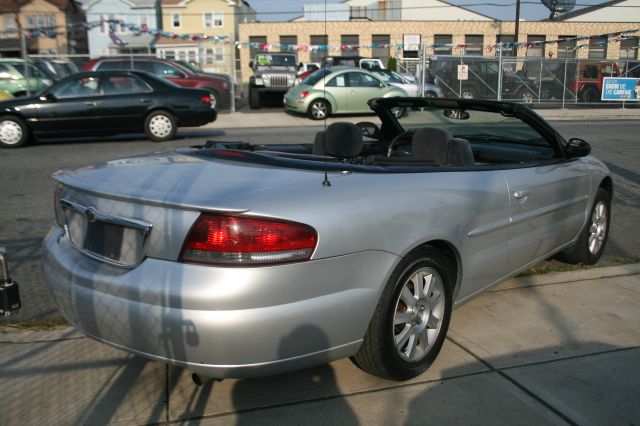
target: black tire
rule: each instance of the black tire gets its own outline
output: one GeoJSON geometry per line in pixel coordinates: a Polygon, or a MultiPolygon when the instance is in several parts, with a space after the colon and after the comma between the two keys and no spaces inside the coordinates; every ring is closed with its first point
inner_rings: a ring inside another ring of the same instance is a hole
{"type": "Polygon", "coordinates": [[[144,124],[144,129],[147,135],[152,141],[161,142],[170,140],[174,138],[177,131],[177,125],[175,117],[170,112],[162,110],[156,110],[147,115],[144,124]]]}
{"type": "Polygon", "coordinates": [[[317,120],[324,120],[330,116],[331,112],[331,106],[326,100],[322,99],[317,99],[312,101],[309,106],[307,111],[307,115],[310,119],[317,120]]]}
{"type": "Polygon", "coordinates": [[[475,89],[471,88],[463,88],[460,93],[460,98],[465,99],[477,99],[478,95],[475,89]]]}
{"type": "Polygon", "coordinates": [[[358,367],[369,373],[383,378],[395,380],[406,380],[421,374],[433,363],[439,352],[445,339],[451,315],[454,275],[450,262],[432,247],[422,247],[412,252],[404,258],[394,270],[383,291],[361,346],[358,351],[351,359],[358,367]],[[416,287],[413,280],[419,276],[420,282],[428,282],[424,278],[431,277],[431,290],[421,297],[416,297],[416,287]],[[406,286],[411,298],[409,302],[402,301],[407,297],[403,290],[406,286]],[[427,330],[432,330],[426,342],[427,330]]]}
{"type": "Polygon", "coordinates": [[[534,93],[529,89],[526,88],[522,89],[517,93],[516,98],[523,103],[529,104],[534,102],[535,97],[534,93]]]}
{"type": "Polygon", "coordinates": [[[0,147],[5,148],[17,148],[25,146],[29,143],[30,134],[29,129],[24,120],[15,116],[8,115],[0,117],[0,147]]]}
{"type": "Polygon", "coordinates": [[[427,91],[425,94],[426,97],[429,98],[437,98],[438,96],[436,92],[434,91],[427,91]]]}
{"type": "Polygon", "coordinates": [[[595,197],[588,220],[581,232],[577,241],[573,246],[557,255],[556,258],[561,261],[572,264],[593,265],[598,261],[604,252],[609,232],[611,212],[611,196],[605,189],[599,188],[595,197]]]}
{"type": "Polygon", "coordinates": [[[260,109],[261,107],[260,93],[257,87],[250,86],[249,89],[249,103],[250,109],[260,109]]]}
{"type": "Polygon", "coordinates": [[[581,93],[581,100],[586,103],[592,103],[600,101],[600,94],[598,90],[594,87],[590,86],[584,89],[581,93]]]}
{"type": "Polygon", "coordinates": [[[562,96],[557,96],[557,93],[553,90],[549,88],[547,88],[542,91],[541,96],[541,101],[556,101],[562,98],[560,97],[562,96]]]}
{"type": "Polygon", "coordinates": [[[216,90],[208,87],[204,87],[203,89],[208,90],[211,96],[211,108],[217,109],[220,96],[216,90]]]}

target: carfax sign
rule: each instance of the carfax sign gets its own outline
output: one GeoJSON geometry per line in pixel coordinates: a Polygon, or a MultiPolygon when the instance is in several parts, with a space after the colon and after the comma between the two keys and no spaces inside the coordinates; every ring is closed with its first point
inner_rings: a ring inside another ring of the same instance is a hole
{"type": "Polygon", "coordinates": [[[636,78],[619,78],[605,77],[603,80],[603,87],[601,99],[603,100],[620,101],[640,101],[640,79],[636,78]]]}

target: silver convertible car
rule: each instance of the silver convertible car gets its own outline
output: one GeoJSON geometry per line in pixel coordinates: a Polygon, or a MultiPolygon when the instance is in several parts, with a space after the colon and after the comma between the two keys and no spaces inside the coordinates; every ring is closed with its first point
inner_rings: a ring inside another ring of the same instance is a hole
{"type": "Polygon", "coordinates": [[[608,233],[613,185],[607,168],[590,154],[588,142],[565,138],[525,105],[487,101],[411,98],[370,99],[369,104],[380,121],[331,124],[306,145],[252,145],[240,142],[211,142],[204,146],[111,161],[77,170],[56,172],[55,223],[44,242],[43,273],[65,318],[90,337],[141,356],[180,366],[207,377],[247,377],[274,374],[349,357],[363,370],[385,378],[404,380],[420,374],[433,362],[443,344],[453,309],[481,292],[555,254],[568,262],[593,264],[602,256],[608,233]]]}

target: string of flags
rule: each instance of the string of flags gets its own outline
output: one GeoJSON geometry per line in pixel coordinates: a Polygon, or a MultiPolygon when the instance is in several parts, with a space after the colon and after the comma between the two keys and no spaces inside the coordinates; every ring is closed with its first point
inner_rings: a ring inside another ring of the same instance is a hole
{"type": "MultiPolygon", "coordinates": [[[[383,43],[359,44],[322,45],[300,44],[281,44],[233,41],[227,35],[217,35],[174,33],[152,28],[145,24],[139,25],[115,19],[109,19],[71,25],[69,27],[84,29],[88,30],[107,25],[109,37],[118,46],[125,47],[128,43],[120,37],[125,29],[135,36],[149,34],[159,38],[196,42],[207,41],[217,44],[234,45],[237,49],[245,48],[258,49],[268,51],[275,49],[293,51],[341,51],[362,48],[379,48],[412,49],[417,45],[404,43],[394,44],[383,43]]],[[[462,44],[442,43],[423,44],[426,48],[441,49],[466,49],[474,47],[484,47],[488,53],[498,48],[509,49],[529,49],[550,44],[563,45],[567,46],[575,41],[575,47],[567,47],[567,50],[576,50],[591,46],[605,46],[613,42],[618,42],[628,39],[637,39],[638,35],[632,35],[640,32],[640,28],[617,32],[595,35],[570,37],[558,39],[521,42],[500,42],[487,45],[483,43],[466,43],[462,44]],[[583,41],[588,41],[585,43],[577,44],[583,41]]],[[[42,37],[54,38],[65,33],[68,30],[61,31],[56,28],[48,27],[44,28],[31,28],[22,30],[27,39],[42,37]]],[[[0,31],[0,34],[17,33],[16,29],[0,31]]],[[[632,50],[638,50],[638,45],[628,48],[632,50]]]]}

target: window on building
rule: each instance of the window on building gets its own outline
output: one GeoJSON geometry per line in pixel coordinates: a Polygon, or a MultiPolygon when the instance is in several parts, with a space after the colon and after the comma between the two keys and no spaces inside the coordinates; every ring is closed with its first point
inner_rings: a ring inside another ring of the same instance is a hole
{"type": "Polygon", "coordinates": [[[8,14],[4,16],[6,34],[8,38],[12,38],[17,36],[17,33],[16,28],[17,28],[15,20],[13,15],[9,14],[8,14]]]}
{"type": "Polygon", "coordinates": [[[210,65],[215,64],[219,64],[224,62],[224,46],[217,46],[211,47],[206,49],[205,62],[210,65]]]}
{"type": "Polygon", "coordinates": [[[279,41],[280,45],[280,50],[283,51],[289,51],[296,50],[297,44],[297,36],[293,35],[285,35],[280,37],[279,41]]]}
{"type": "Polygon", "coordinates": [[[575,58],[575,50],[576,44],[575,35],[562,35],[557,39],[561,41],[558,42],[557,54],[557,58],[575,58]]]}
{"type": "Polygon", "coordinates": [[[114,15],[109,15],[105,14],[101,16],[102,23],[101,28],[101,33],[105,34],[109,32],[109,25],[110,27],[109,21],[115,19],[114,15]]]}
{"type": "Polygon", "coordinates": [[[224,12],[203,12],[203,24],[204,28],[218,28],[223,27],[224,23],[224,12]]]}
{"type": "Polygon", "coordinates": [[[351,6],[350,9],[350,19],[354,20],[363,19],[367,19],[367,7],[365,6],[351,6]]]}
{"type": "Polygon", "coordinates": [[[530,35],[527,38],[527,43],[534,43],[526,48],[526,56],[531,57],[544,57],[545,53],[545,47],[544,42],[546,39],[546,36],[530,35]]]}
{"type": "Polygon", "coordinates": [[[502,56],[517,56],[517,47],[513,46],[510,48],[506,46],[510,43],[515,43],[515,35],[509,35],[501,34],[496,36],[496,43],[503,43],[502,49],[496,47],[496,57],[502,50],[502,56]]]}
{"type": "Polygon", "coordinates": [[[174,28],[181,28],[182,26],[182,17],[181,13],[171,13],[171,27],[174,28]]]}
{"type": "Polygon", "coordinates": [[[127,23],[126,16],[124,15],[117,15],[116,18],[117,19],[119,23],[117,26],[117,31],[119,34],[123,34],[128,33],[128,29],[126,23],[127,23]]]}
{"type": "Polygon", "coordinates": [[[165,58],[170,60],[174,60],[175,58],[175,51],[173,50],[165,50],[163,56],[165,58]]]}
{"type": "Polygon", "coordinates": [[[328,55],[327,49],[328,41],[328,37],[325,35],[311,35],[310,38],[310,44],[309,42],[311,48],[309,53],[310,57],[310,62],[322,62],[324,57],[328,55]]]}
{"type": "Polygon", "coordinates": [[[605,44],[608,40],[607,35],[602,37],[594,37],[589,39],[589,47],[588,58],[593,59],[606,59],[607,53],[607,45],[605,44]]]}
{"type": "Polygon", "coordinates": [[[341,35],[341,45],[345,47],[341,47],[341,56],[355,56],[359,55],[359,35],[341,35]]]}
{"type": "Polygon", "coordinates": [[[434,37],[434,46],[433,50],[435,55],[452,55],[452,35],[440,35],[436,34],[434,37]]]}
{"type": "Polygon", "coordinates": [[[375,58],[379,58],[385,66],[387,64],[390,56],[390,35],[372,35],[372,56],[375,58]]]}
{"type": "Polygon", "coordinates": [[[28,27],[30,29],[36,29],[40,30],[49,29],[55,29],[55,15],[30,15],[27,17],[28,27]]]}
{"type": "Polygon", "coordinates": [[[465,45],[467,45],[464,52],[466,56],[483,56],[483,51],[484,35],[465,35],[465,45]]]}
{"type": "Polygon", "coordinates": [[[252,61],[256,52],[259,52],[264,50],[263,46],[267,43],[267,39],[266,36],[250,36],[249,38],[250,50],[250,56],[252,61]]]}
{"type": "Polygon", "coordinates": [[[639,43],[639,37],[632,37],[630,38],[626,38],[621,40],[620,44],[619,59],[636,59],[639,43]]]}

